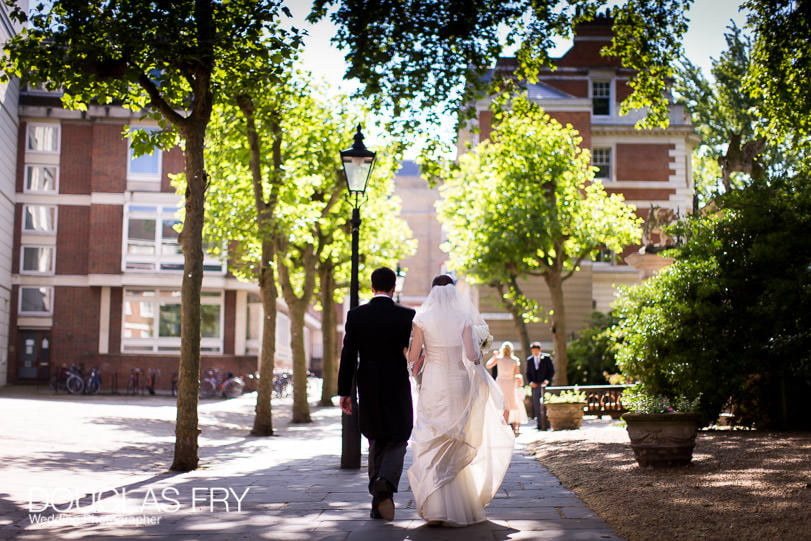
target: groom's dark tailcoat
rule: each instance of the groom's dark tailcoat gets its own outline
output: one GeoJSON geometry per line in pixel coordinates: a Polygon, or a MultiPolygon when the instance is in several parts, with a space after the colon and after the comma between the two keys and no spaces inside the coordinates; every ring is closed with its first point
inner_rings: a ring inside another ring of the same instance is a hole
{"type": "Polygon", "coordinates": [[[350,397],[353,378],[356,372],[359,398],[359,420],[361,433],[371,440],[406,442],[412,430],[413,414],[410,384],[404,350],[408,345],[415,311],[395,303],[392,299],[386,296],[376,296],[366,304],[348,311],[338,379],[338,395],[350,397]]]}

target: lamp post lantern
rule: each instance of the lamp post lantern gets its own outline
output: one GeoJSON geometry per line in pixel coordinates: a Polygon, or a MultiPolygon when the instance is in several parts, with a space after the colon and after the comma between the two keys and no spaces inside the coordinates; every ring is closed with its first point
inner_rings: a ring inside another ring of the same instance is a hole
{"type": "MultiPolygon", "coordinates": [[[[358,124],[352,147],[340,152],[344,172],[350,199],[354,196],[351,223],[352,232],[351,249],[350,310],[359,306],[359,285],[358,281],[359,263],[359,229],[361,222],[359,209],[360,197],[365,194],[366,187],[375,159],[375,152],[371,152],[364,146],[361,125],[358,124]]],[[[361,454],[360,450],[361,438],[359,426],[356,382],[353,382],[351,394],[352,404],[352,415],[342,414],[342,442],[341,469],[359,469],[361,465],[361,454]]]]}
{"type": "Polygon", "coordinates": [[[396,269],[396,281],[395,288],[396,302],[400,304],[400,296],[404,288],[405,279],[406,277],[407,269],[401,267],[398,262],[396,269]]]}

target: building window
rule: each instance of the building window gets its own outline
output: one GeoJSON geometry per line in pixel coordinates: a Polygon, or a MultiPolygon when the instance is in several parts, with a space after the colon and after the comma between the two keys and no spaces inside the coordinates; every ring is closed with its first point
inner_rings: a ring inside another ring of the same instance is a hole
{"type": "MultiPolygon", "coordinates": [[[[124,305],[122,347],[122,352],[149,352],[153,353],[176,352],[180,351],[181,323],[181,292],[177,290],[126,289],[124,295],[124,305]]],[[[208,353],[221,353],[223,349],[223,325],[224,305],[222,292],[210,292],[202,291],[201,296],[201,351],[208,353]]]]}
{"type": "Polygon", "coordinates": [[[611,81],[592,81],[592,96],[593,114],[596,116],[611,116],[611,81]]]}
{"type": "Polygon", "coordinates": [[[128,164],[127,177],[129,180],[158,182],[161,180],[162,152],[156,148],[149,154],[140,155],[136,157],[130,141],[128,158],[128,164]]]}
{"type": "Polygon", "coordinates": [[[592,165],[597,168],[597,172],[595,174],[595,178],[606,180],[611,180],[611,148],[594,148],[592,151],[592,165]]]}
{"type": "Polygon", "coordinates": [[[22,286],[20,288],[19,315],[48,315],[52,314],[53,289],[49,287],[30,287],[22,286]]]}
{"type": "Polygon", "coordinates": [[[59,146],[60,126],[57,124],[29,124],[27,127],[26,147],[27,151],[47,153],[59,153],[59,146]]]}
{"type": "Polygon", "coordinates": [[[22,229],[23,233],[46,234],[54,234],[56,230],[56,206],[32,205],[24,205],[23,210],[22,229]]]}
{"type": "Polygon", "coordinates": [[[38,192],[55,193],[57,190],[57,173],[58,169],[56,166],[40,165],[26,165],[25,170],[25,179],[24,192],[38,192]]]}
{"type": "MultiPolygon", "coordinates": [[[[127,208],[127,221],[124,260],[124,270],[149,271],[172,271],[183,272],[184,258],[178,240],[178,229],[180,222],[177,217],[177,208],[173,206],[152,206],[134,205],[127,208]]],[[[204,256],[204,270],[208,272],[221,273],[225,271],[223,263],[209,256],[204,256]]]]}
{"type": "Polygon", "coordinates": [[[21,274],[53,274],[54,252],[54,248],[49,246],[22,246],[21,251],[21,274]]]}

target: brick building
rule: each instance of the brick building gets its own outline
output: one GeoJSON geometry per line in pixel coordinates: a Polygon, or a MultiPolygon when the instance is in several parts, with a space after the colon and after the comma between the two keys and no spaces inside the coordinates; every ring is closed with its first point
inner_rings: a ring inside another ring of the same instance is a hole
{"type": "MultiPolygon", "coordinates": [[[[180,344],[180,291],[183,263],[176,227],[182,199],[171,187],[169,175],[184,170],[183,154],[179,149],[134,158],[124,134],[125,125],[141,125],[136,115],[120,107],[94,106],[86,112],[63,110],[58,95],[30,89],[20,93],[13,222],[11,259],[10,320],[8,324],[9,382],[47,382],[58,366],[76,364],[101,368],[104,390],[125,390],[132,369],[159,371],[158,388],[169,389],[171,374],[177,370],[180,344]]],[[[239,374],[256,371],[262,320],[257,285],[233,279],[224,262],[207,257],[202,288],[202,368],[214,367],[239,374]]],[[[291,366],[289,321],[281,301],[277,329],[277,366],[291,366]]],[[[320,322],[311,316],[306,331],[310,357],[321,357],[320,322]]]]}
{"type": "MultiPolygon", "coordinates": [[[[681,106],[670,104],[670,128],[638,131],[633,125],[643,116],[641,110],[622,117],[619,113],[620,104],[631,92],[628,82],[632,72],[622,67],[618,59],[600,55],[601,48],[609,44],[612,37],[610,17],[599,17],[593,21],[578,26],[571,48],[555,62],[557,70],[542,70],[537,84],[526,84],[529,98],[541,105],[549,115],[564,124],[569,123],[581,133],[583,146],[591,150],[593,166],[600,168],[597,175],[609,193],[622,193],[627,202],[635,206],[640,217],[647,219],[652,207],[672,217],[692,212],[694,191],[691,166],[691,153],[698,140],[693,130],[688,112],[681,106]]],[[[600,261],[588,261],[565,284],[567,329],[574,333],[586,326],[591,310],[608,311],[618,285],[637,283],[663,262],[660,256],[648,254],[640,257],[639,246],[630,246],[621,254],[608,254],[600,261]]],[[[520,341],[510,315],[499,306],[497,294],[489,287],[479,290],[480,308],[497,340],[509,340],[520,347],[520,341]]],[[[477,132],[468,128],[459,133],[458,152],[463,153],[467,143],[486,139],[491,131],[492,117],[489,99],[477,103],[477,132]]],[[[548,308],[552,304],[543,280],[539,278],[521,281],[524,292],[548,308]]],[[[552,350],[551,325],[544,323],[529,324],[530,339],[544,342],[546,350],[552,350]]],[[[501,58],[493,70],[508,77],[517,67],[515,58],[501,58]]],[[[657,244],[661,239],[655,233],[645,241],[657,244]]]]}

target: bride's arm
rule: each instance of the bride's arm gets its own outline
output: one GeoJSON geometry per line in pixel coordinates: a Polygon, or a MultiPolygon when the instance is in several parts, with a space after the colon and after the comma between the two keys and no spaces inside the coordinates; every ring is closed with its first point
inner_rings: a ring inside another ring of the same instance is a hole
{"type": "Polygon", "coordinates": [[[475,342],[471,325],[465,325],[463,332],[463,346],[465,351],[465,355],[467,359],[475,364],[481,364],[482,352],[475,342]]]}
{"type": "Polygon", "coordinates": [[[413,330],[411,342],[407,354],[408,367],[410,372],[415,375],[419,373],[422,366],[418,364],[423,346],[423,333],[420,327],[416,325],[413,325],[413,330]]]}

